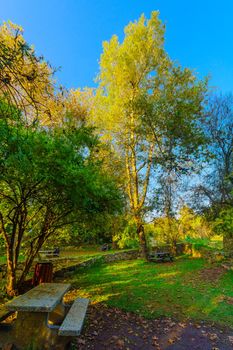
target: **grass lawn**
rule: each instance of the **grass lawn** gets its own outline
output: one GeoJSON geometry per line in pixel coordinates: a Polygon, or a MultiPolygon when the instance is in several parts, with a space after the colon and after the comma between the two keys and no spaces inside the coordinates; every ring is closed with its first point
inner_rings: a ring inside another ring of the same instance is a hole
{"type": "Polygon", "coordinates": [[[86,248],[86,249],[82,247],[81,249],[77,249],[61,250],[60,255],[61,258],[74,258],[82,261],[96,256],[101,256],[109,254],[119,253],[120,252],[129,251],[129,249],[121,250],[113,250],[113,249],[106,251],[101,251],[99,246],[96,248],[86,248]]]}
{"type": "Polygon", "coordinates": [[[193,259],[183,258],[171,263],[147,263],[141,260],[135,260],[112,263],[113,264],[95,266],[88,269],[81,269],[68,279],[77,289],[78,296],[86,296],[91,298],[93,302],[104,302],[109,305],[118,307],[128,311],[132,311],[142,315],[148,318],[153,318],[163,316],[170,316],[182,320],[187,319],[213,321],[222,324],[233,326],[233,271],[226,272],[221,267],[215,266],[209,266],[203,259],[193,259]]]}

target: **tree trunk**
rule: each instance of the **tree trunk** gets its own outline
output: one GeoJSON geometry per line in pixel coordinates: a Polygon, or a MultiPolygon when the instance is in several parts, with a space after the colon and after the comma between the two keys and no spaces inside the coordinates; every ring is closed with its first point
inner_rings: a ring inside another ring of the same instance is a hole
{"type": "Polygon", "coordinates": [[[143,259],[148,260],[148,252],[146,240],[144,229],[143,223],[140,221],[138,219],[136,223],[137,227],[137,232],[139,239],[140,244],[141,254],[143,258],[143,259]]]}
{"type": "Polygon", "coordinates": [[[176,257],[177,253],[177,241],[174,239],[173,238],[171,244],[172,242],[171,246],[172,245],[171,249],[172,251],[172,255],[173,253],[176,257]]]}
{"type": "Polygon", "coordinates": [[[11,262],[8,257],[7,262],[7,281],[6,290],[8,295],[11,296],[16,296],[18,294],[16,284],[16,275],[14,267],[12,266],[12,262],[11,262]]]}
{"type": "Polygon", "coordinates": [[[230,235],[224,234],[223,237],[223,250],[231,256],[233,255],[233,237],[228,236],[230,235]]]}
{"type": "Polygon", "coordinates": [[[6,291],[9,296],[13,296],[17,295],[16,280],[16,269],[13,256],[13,250],[10,244],[10,242],[7,242],[7,276],[6,291]]]}

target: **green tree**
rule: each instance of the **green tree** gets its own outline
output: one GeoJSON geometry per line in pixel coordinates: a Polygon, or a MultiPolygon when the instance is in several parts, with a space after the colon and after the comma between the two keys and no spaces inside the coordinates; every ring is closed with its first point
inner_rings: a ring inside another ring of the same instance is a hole
{"type": "Polygon", "coordinates": [[[223,246],[224,250],[232,255],[233,249],[233,210],[232,206],[227,208],[223,209],[215,220],[214,225],[215,232],[216,232],[223,235],[223,246]]]}
{"type": "Polygon", "coordinates": [[[172,248],[175,253],[176,250],[176,246],[179,241],[183,238],[180,234],[178,224],[179,226],[179,224],[178,220],[174,217],[168,217],[165,216],[157,218],[154,222],[154,226],[155,228],[154,233],[154,237],[156,241],[165,244],[171,245],[172,248]]]}
{"type": "Polygon", "coordinates": [[[5,108],[6,113],[0,117],[0,234],[5,242],[7,257],[7,291],[10,296],[16,294],[19,287],[23,283],[38,252],[47,239],[57,232],[63,227],[82,220],[88,215],[94,216],[98,212],[115,213],[120,207],[121,203],[120,194],[112,180],[101,171],[101,165],[95,161],[91,151],[97,145],[98,141],[90,128],[81,127],[76,128],[65,125],[58,128],[48,129],[31,127],[25,124],[21,115],[16,109],[13,116],[8,114],[12,109],[5,108]],[[20,275],[16,274],[20,252],[24,254],[25,259],[23,271],[20,275]]]}
{"type": "Polygon", "coordinates": [[[192,209],[187,206],[183,206],[180,211],[178,219],[179,223],[179,229],[180,237],[184,238],[188,237],[195,238],[205,239],[210,237],[212,233],[212,225],[208,223],[204,215],[199,215],[195,213],[192,209]]]}
{"type": "Polygon", "coordinates": [[[150,234],[157,242],[164,243],[171,245],[175,253],[177,244],[187,238],[207,239],[211,236],[212,232],[212,226],[208,223],[203,215],[197,215],[193,210],[186,206],[183,206],[179,212],[177,217],[164,215],[163,217],[158,217],[154,222],[154,231],[152,226],[150,229],[150,234]]]}

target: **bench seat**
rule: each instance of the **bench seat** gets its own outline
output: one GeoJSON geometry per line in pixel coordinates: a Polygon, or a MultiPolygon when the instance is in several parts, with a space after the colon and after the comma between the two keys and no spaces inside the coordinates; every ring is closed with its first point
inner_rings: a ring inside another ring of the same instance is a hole
{"type": "Polygon", "coordinates": [[[85,317],[87,310],[89,299],[83,298],[77,298],[73,303],[61,326],[58,331],[58,335],[63,336],[79,336],[81,332],[85,317]]]}

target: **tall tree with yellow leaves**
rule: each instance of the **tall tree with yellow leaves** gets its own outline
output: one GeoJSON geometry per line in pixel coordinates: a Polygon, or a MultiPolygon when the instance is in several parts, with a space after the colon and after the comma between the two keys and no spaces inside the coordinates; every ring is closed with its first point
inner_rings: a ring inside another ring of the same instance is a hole
{"type": "Polygon", "coordinates": [[[99,84],[96,95],[96,108],[93,118],[95,118],[101,134],[106,139],[111,142],[116,151],[120,154],[125,166],[125,184],[131,214],[135,223],[143,257],[147,258],[147,248],[144,230],[144,218],[148,210],[147,206],[148,192],[153,172],[153,166],[167,163],[170,155],[174,158],[180,149],[190,147],[189,133],[198,135],[198,145],[201,138],[195,125],[195,120],[200,117],[202,109],[201,105],[205,89],[205,83],[198,83],[189,69],[182,70],[179,66],[174,65],[168,57],[164,49],[164,27],[158,16],[158,12],[152,12],[151,18],[147,20],[143,14],[138,21],[128,25],[125,29],[125,36],[123,42],[119,42],[118,38],[115,34],[109,42],[104,42],[100,63],[99,84]],[[168,152],[171,139],[173,152],[168,152]],[[182,126],[185,131],[182,135],[182,126]]]}

